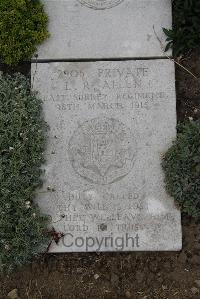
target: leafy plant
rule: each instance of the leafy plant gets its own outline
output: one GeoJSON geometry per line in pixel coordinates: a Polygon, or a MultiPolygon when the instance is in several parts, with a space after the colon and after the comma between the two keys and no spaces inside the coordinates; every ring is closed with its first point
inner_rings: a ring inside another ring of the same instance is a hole
{"type": "Polygon", "coordinates": [[[35,191],[42,183],[40,177],[42,172],[40,167],[44,160],[43,155],[45,147],[46,125],[43,119],[41,111],[41,102],[35,93],[30,91],[30,87],[28,82],[23,75],[17,74],[12,77],[6,75],[0,77],[0,270],[11,270],[15,267],[23,264],[46,248],[48,242],[47,229],[48,218],[41,214],[37,206],[33,201],[35,195],[35,191]]]}
{"type": "Polygon", "coordinates": [[[166,188],[170,195],[173,196],[182,209],[182,211],[187,213],[191,216],[198,218],[200,218],[200,120],[183,124],[178,127],[178,134],[177,139],[172,146],[165,155],[162,165],[165,172],[166,188]]]}
{"type": "Polygon", "coordinates": [[[17,64],[20,60],[24,60],[28,59],[32,57],[36,50],[36,46],[48,37],[47,26],[48,18],[43,9],[43,5],[41,4],[39,0],[1,0],[0,3],[0,58],[7,64],[17,64]]]}
{"type": "Polygon", "coordinates": [[[174,56],[177,56],[181,54],[190,49],[200,48],[200,0],[173,0],[173,12],[174,16],[173,29],[167,29],[163,28],[164,33],[168,36],[166,40],[168,42],[166,46],[166,50],[173,47],[174,56]]]}

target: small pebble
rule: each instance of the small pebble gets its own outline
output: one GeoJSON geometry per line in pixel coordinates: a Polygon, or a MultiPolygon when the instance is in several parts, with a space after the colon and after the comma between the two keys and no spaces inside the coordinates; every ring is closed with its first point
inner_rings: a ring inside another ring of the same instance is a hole
{"type": "Polygon", "coordinates": [[[94,277],[95,281],[96,280],[100,277],[98,274],[95,274],[94,277]]]}
{"type": "Polygon", "coordinates": [[[200,280],[195,280],[195,284],[200,288],[200,280]]]}
{"type": "Polygon", "coordinates": [[[200,265],[200,256],[196,255],[194,255],[191,259],[191,264],[196,265],[200,265]]]}
{"type": "Polygon", "coordinates": [[[131,298],[131,293],[128,289],[125,293],[125,297],[127,298],[131,298]]]}
{"type": "Polygon", "coordinates": [[[197,293],[198,295],[199,291],[196,287],[192,287],[191,290],[192,294],[196,295],[197,293]]]}
{"type": "Polygon", "coordinates": [[[14,289],[8,293],[7,297],[10,299],[19,299],[18,294],[18,290],[16,289],[14,289]]]}
{"type": "Polygon", "coordinates": [[[178,258],[178,261],[183,264],[185,264],[187,260],[187,257],[185,253],[183,252],[181,252],[178,258]]]}

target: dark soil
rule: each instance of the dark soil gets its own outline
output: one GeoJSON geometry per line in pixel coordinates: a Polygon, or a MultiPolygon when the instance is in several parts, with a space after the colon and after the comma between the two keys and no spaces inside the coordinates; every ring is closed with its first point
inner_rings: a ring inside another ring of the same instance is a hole
{"type": "Polygon", "coordinates": [[[195,120],[200,119],[200,50],[198,51],[194,51],[190,53],[187,57],[183,58],[178,62],[182,65],[193,74],[196,78],[191,75],[182,68],[178,66],[176,68],[176,78],[177,100],[177,113],[178,121],[188,121],[190,116],[195,120]]]}
{"type": "Polygon", "coordinates": [[[8,66],[0,62],[0,71],[4,72],[2,73],[12,74],[18,72],[22,73],[23,74],[28,77],[30,77],[31,63],[29,62],[23,62],[16,66],[8,66]]]}
{"type": "MultiPolygon", "coordinates": [[[[0,278],[0,299],[7,298],[7,293],[13,289],[17,288],[21,299],[27,298],[34,299],[38,298],[51,299],[79,299],[83,298],[94,299],[109,299],[113,298],[120,299],[130,298],[135,299],[171,299],[200,298],[200,221],[193,220],[188,217],[183,215],[182,219],[183,233],[183,250],[179,252],[137,253],[110,253],[58,254],[56,255],[48,254],[34,261],[28,266],[22,268],[19,272],[15,272],[11,275],[0,278]]],[[[177,66],[176,73],[177,97],[177,112],[178,120],[181,121],[200,118],[200,79],[196,79],[181,68],[177,66]]],[[[196,76],[200,78],[200,52],[193,52],[186,58],[182,59],[181,63],[196,76]]],[[[29,73],[29,66],[24,64],[21,68],[26,75],[29,73]]]]}

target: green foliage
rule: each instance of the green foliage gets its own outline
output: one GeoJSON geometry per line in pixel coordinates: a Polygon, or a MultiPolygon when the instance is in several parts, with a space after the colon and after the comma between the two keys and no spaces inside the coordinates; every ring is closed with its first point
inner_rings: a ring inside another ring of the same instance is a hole
{"type": "Polygon", "coordinates": [[[167,40],[166,38],[167,43],[166,50],[173,47],[174,52],[174,56],[181,54],[190,49],[200,48],[200,0],[174,0],[173,3],[174,22],[173,26],[173,30],[163,29],[165,34],[167,35],[167,40]]]}
{"type": "Polygon", "coordinates": [[[200,121],[192,121],[192,122],[181,125],[180,124],[177,139],[173,145],[168,151],[165,156],[163,162],[163,168],[165,172],[166,186],[168,191],[171,196],[173,196],[182,209],[182,211],[187,213],[191,216],[196,218],[200,218],[200,121]]]}
{"type": "Polygon", "coordinates": [[[32,57],[36,50],[36,46],[48,37],[47,25],[48,19],[47,15],[44,12],[43,7],[39,0],[0,0],[0,58],[7,64],[17,64],[20,60],[24,60],[28,59],[32,57]]]}
{"type": "Polygon", "coordinates": [[[48,221],[46,216],[40,214],[38,207],[33,201],[36,188],[41,186],[41,165],[44,161],[43,154],[45,148],[46,130],[46,126],[41,113],[41,103],[36,94],[30,91],[30,87],[28,81],[21,74],[16,74],[12,79],[9,75],[0,77],[0,270],[10,270],[25,263],[44,249],[48,242],[47,231],[47,225],[48,221]]]}

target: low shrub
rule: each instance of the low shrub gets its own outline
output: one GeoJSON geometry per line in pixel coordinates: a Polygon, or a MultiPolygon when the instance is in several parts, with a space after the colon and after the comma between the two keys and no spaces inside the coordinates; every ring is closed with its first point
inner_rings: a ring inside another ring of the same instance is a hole
{"type": "Polygon", "coordinates": [[[41,4],[39,0],[1,0],[0,3],[0,59],[4,62],[9,65],[16,64],[22,60],[26,60],[32,57],[36,50],[36,46],[48,37],[47,24],[48,18],[43,9],[43,5],[41,4]]]}
{"type": "Polygon", "coordinates": [[[168,29],[163,29],[167,37],[166,41],[168,42],[166,48],[166,50],[173,47],[174,56],[177,56],[191,49],[200,48],[200,0],[172,0],[173,8],[173,13],[174,17],[173,28],[172,30],[168,29]]]}
{"type": "Polygon", "coordinates": [[[45,249],[49,240],[47,232],[47,227],[48,221],[47,217],[41,214],[36,204],[33,202],[36,188],[40,187],[42,183],[41,176],[42,171],[40,167],[44,160],[43,153],[45,148],[46,132],[46,125],[43,119],[41,111],[41,102],[35,93],[31,92],[29,83],[23,75],[17,74],[12,77],[6,75],[0,77],[0,267],[1,271],[6,270],[10,270],[25,263],[45,249]]]}
{"type": "Polygon", "coordinates": [[[173,196],[181,208],[183,212],[187,213],[187,214],[196,218],[200,218],[200,120],[183,124],[178,127],[178,132],[177,139],[172,146],[165,155],[162,165],[165,172],[165,176],[166,186],[167,190],[171,196],[173,196]]]}

